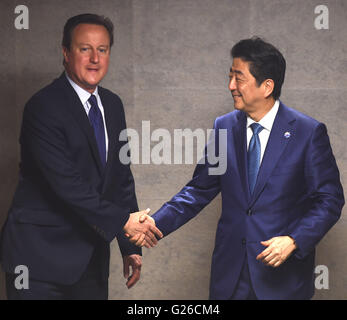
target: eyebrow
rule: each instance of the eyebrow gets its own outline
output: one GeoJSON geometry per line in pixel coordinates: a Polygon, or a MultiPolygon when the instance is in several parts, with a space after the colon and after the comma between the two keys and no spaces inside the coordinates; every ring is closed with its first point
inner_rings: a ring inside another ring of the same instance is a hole
{"type": "MultiPolygon", "coordinates": [[[[82,42],[77,44],[80,46],[92,46],[92,45],[88,43],[84,43],[82,42]]],[[[108,47],[110,46],[106,44],[102,44],[97,47],[108,47]]]]}
{"type": "Polygon", "coordinates": [[[235,73],[241,75],[245,75],[239,70],[232,70],[232,68],[230,68],[230,73],[235,73]]]}

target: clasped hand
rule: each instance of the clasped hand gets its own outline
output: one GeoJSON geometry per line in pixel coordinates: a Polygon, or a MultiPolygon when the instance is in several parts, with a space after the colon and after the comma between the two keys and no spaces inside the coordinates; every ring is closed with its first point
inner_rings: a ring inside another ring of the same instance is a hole
{"type": "Polygon", "coordinates": [[[144,246],[147,248],[153,247],[158,243],[157,237],[162,239],[163,235],[162,232],[156,227],[154,219],[149,216],[150,208],[142,211],[131,213],[129,218],[123,229],[126,237],[128,237],[130,242],[140,247],[144,246]]]}

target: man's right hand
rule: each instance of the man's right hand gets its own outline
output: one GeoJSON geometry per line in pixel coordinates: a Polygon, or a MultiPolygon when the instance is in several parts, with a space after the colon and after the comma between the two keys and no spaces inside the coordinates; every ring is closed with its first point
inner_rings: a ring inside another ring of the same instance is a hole
{"type": "Polygon", "coordinates": [[[144,246],[148,248],[152,247],[156,245],[158,241],[156,237],[161,238],[164,236],[159,229],[155,225],[154,219],[148,216],[150,209],[147,209],[142,211],[131,213],[129,218],[123,229],[130,242],[131,242],[138,246],[144,246]]]}

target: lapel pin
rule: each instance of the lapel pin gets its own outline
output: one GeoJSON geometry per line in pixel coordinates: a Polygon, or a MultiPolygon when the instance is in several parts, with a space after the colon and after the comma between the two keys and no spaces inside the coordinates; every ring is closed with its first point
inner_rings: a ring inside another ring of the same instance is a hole
{"type": "Polygon", "coordinates": [[[290,132],[289,133],[288,131],[284,133],[284,137],[287,139],[290,138],[291,135],[290,132]]]}

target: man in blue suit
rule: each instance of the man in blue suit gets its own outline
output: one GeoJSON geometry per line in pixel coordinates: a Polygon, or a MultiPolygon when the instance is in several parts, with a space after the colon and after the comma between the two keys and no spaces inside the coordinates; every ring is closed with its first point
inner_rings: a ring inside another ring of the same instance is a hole
{"type": "MultiPolygon", "coordinates": [[[[207,151],[205,164],[198,164],[191,181],[176,195],[152,216],[158,228],[166,235],[180,227],[200,212],[218,193],[222,192],[222,213],[218,225],[211,269],[210,299],[310,299],[314,293],[314,262],[316,245],[339,218],[344,202],[343,192],[336,163],[331,148],[325,125],[284,105],[279,99],[285,74],[286,60],[275,47],[259,38],[241,40],[232,49],[233,62],[231,67],[229,88],[234,100],[235,111],[217,118],[214,125],[215,133],[215,146],[219,145],[219,129],[227,130],[227,152],[227,171],[221,175],[211,175],[207,151]]],[[[141,245],[134,236],[131,241],[141,245]]]]}
{"type": "Polygon", "coordinates": [[[20,137],[21,151],[21,160],[19,181],[2,235],[1,248],[2,264],[6,274],[7,299],[108,299],[110,243],[116,236],[123,258],[124,273],[128,289],[139,280],[141,268],[141,250],[129,242],[124,235],[125,231],[133,236],[138,233],[146,242],[146,246],[154,245],[157,241],[153,233],[161,234],[152,224],[153,220],[143,226],[140,222],[133,177],[129,166],[120,161],[119,152],[125,142],[119,140],[120,132],[126,128],[123,105],[119,96],[99,86],[108,69],[111,47],[113,43],[113,24],[109,19],[93,14],[82,14],[69,19],[65,25],[62,45],[65,71],[60,77],[34,95],[25,106],[20,137]],[[29,272],[28,287],[23,288],[16,286],[16,266],[25,266],[29,272]],[[132,267],[132,274],[129,278],[129,267],[132,267]]]}

